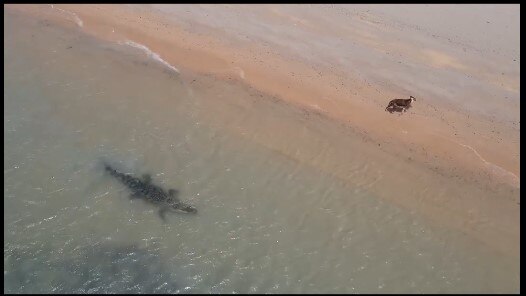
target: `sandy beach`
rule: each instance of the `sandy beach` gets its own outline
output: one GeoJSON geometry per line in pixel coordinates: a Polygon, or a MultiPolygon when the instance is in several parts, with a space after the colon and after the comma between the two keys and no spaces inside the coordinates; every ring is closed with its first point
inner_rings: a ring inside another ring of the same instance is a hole
{"type": "Polygon", "coordinates": [[[231,133],[241,135],[286,157],[329,174],[344,183],[375,179],[369,189],[380,197],[439,224],[457,230],[497,251],[518,259],[520,255],[520,145],[520,94],[519,5],[481,6],[469,12],[469,20],[455,17],[455,5],[400,5],[391,9],[381,5],[79,5],[54,4],[50,5],[4,5],[5,9],[50,22],[113,43],[130,45],[165,65],[167,71],[200,88],[203,96],[214,96],[215,89],[210,81],[218,81],[252,94],[250,98],[235,96],[208,101],[213,110],[224,110],[208,114],[211,121],[225,126],[231,133]],[[298,125],[280,119],[259,121],[244,127],[229,122],[241,108],[256,108],[260,106],[284,108],[304,119],[304,127],[319,128],[311,138],[298,138],[298,125]],[[349,173],[350,159],[355,156],[351,145],[360,145],[365,157],[374,159],[383,174],[357,176],[349,173]],[[412,108],[402,114],[385,112],[385,108],[390,99],[416,97],[412,108]],[[446,26],[440,17],[424,18],[431,8],[452,17],[446,26]],[[356,144],[349,142],[347,133],[360,136],[363,143],[356,144]],[[491,9],[498,11],[492,18],[486,17],[491,9]],[[422,198],[432,191],[434,198],[422,198]]]}

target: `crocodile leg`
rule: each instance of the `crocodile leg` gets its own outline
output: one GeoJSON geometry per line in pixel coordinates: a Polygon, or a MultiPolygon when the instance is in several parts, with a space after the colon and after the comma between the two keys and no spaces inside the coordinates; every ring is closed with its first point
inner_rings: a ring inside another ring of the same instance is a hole
{"type": "Polygon", "coordinates": [[[162,207],[159,211],[159,215],[160,217],[163,221],[164,223],[168,222],[166,220],[165,214],[168,209],[166,208],[168,207],[162,207]]]}

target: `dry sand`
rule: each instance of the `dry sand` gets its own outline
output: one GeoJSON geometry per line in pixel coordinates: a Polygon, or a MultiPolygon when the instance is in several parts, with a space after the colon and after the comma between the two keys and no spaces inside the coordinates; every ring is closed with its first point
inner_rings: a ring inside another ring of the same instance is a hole
{"type": "MultiPolygon", "coordinates": [[[[391,198],[407,208],[416,209],[445,224],[456,227],[498,249],[518,255],[520,204],[519,199],[520,75],[519,36],[513,34],[518,28],[518,6],[496,6],[503,17],[486,20],[486,8],[473,9],[469,22],[478,24],[468,28],[460,26],[467,21],[460,16],[447,22],[450,27],[441,25],[439,16],[430,18],[428,27],[402,21],[400,15],[413,15],[420,24],[427,6],[397,7],[391,10],[388,6],[276,5],[177,5],[173,6],[101,5],[6,5],[7,9],[14,9],[82,30],[106,40],[121,42],[131,41],[146,46],[182,72],[187,79],[203,74],[248,86],[284,104],[344,125],[383,151],[386,167],[393,157],[409,158],[410,162],[405,171],[412,172],[411,167],[424,167],[461,184],[466,183],[475,189],[455,192],[462,199],[450,198],[443,194],[436,200],[416,203],[413,196],[391,198]],[[410,94],[417,98],[413,108],[401,116],[383,111],[391,98],[408,98],[410,94]],[[490,222],[486,228],[474,227],[469,223],[474,220],[490,222]],[[488,198],[478,198],[477,192],[491,193],[488,198]],[[469,34],[480,28],[481,33],[469,34]]],[[[339,156],[347,153],[343,147],[333,150],[333,165],[318,166],[345,180],[345,168],[335,169],[339,156]]],[[[392,171],[388,178],[395,188],[411,185],[411,176],[400,176],[392,171]]],[[[439,6],[431,9],[454,15],[454,6],[439,6]]],[[[316,156],[306,153],[301,160],[317,165],[311,158],[316,156]]],[[[413,169],[415,177],[420,171],[413,169]]]]}

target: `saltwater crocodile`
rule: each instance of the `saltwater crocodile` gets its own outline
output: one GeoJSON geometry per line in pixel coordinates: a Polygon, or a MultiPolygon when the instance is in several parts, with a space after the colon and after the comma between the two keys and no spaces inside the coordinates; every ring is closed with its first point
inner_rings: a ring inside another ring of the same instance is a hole
{"type": "Polygon", "coordinates": [[[173,211],[175,210],[187,213],[197,213],[197,209],[189,205],[180,202],[177,196],[179,191],[170,188],[167,192],[160,187],[152,183],[150,175],[146,174],[142,176],[142,180],[127,174],[122,173],[111,167],[109,164],[105,163],[105,170],[109,172],[114,177],[129,188],[132,192],[129,199],[141,198],[160,207],[159,214],[162,219],[166,220],[164,215],[166,211],[173,211]]]}

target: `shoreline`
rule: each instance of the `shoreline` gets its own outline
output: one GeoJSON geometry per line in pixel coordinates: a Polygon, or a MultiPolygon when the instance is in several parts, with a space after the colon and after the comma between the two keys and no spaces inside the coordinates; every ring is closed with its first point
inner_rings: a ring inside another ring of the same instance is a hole
{"type": "MultiPolygon", "coordinates": [[[[403,97],[402,94],[386,89],[380,89],[385,95],[379,96],[376,90],[377,86],[364,85],[354,80],[354,76],[347,80],[339,71],[333,72],[329,69],[321,69],[322,77],[315,77],[315,70],[300,62],[288,61],[282,56],[265,55],[265,64],[252,62],[261,58],[251,58],[251,54],[263,55],[262,50],[254,47],[232,49],[209,36],[195,36],[172,24],[163,16],[152,12],[144,14],[144,20],[137,21],[133,11],[116,11],[120,8],[108,9],[108,16],[95,7],[66,6],[68,10],[77,9],[74,13],[86,19],[88,32],[105,39],[120,41],[124,38],[147,47],[164,58],[169,64],[181,67],[197,73],[212,74],[223,80],[236,79],[265,93],[279,98],[304,109],[318,111],[333,119],[348,124],[361,131],[366,133],[381,144],[392,142],[404,147],[397,152],[401,154],[409,147],[416,151],[423,146],[428,153],[433,154],[449,165],[453,163],[469,172],[485,170],[486,163],[492,163],[520,179],[520,173],[518,163],[518,149],[509,143],[489,142],[483,138],[496,138],[492,135],[483,131],[489,129],[500,129],[499,134],[509,133],[510,129],[503,126],[493,126],[489,119],[471,114],[469,123],[475,127],[468,130],[464,112],[457,112],[445,108],[438,113],[430,110],[445,107],[417,101],[414,108],[402,117],[384,112],[381,99],[387,100],[393,97],[403,97]],[[475,154],[466,159],[466,152],[471,153],[461,145],[457,147],[446,146],[437,148],[438,134],[444,135],[463,134],[458,137],[447,136],[452,141],[468,145],[484,158],[484,162],[475,154]],[[120,14],[123,20],[110,25],[108,18],[113,14],[120,14]],[[359,93],[347,88],[347,84],[362,87],[359,93]],[[428,114],[411,114],[417,107],[428,114]],[[109,31],[109,25],[118,35],[114,37],[109,31]],[[301,79],[296,75],[291,76],[290,72],[303,74],[301,79]],[[287,65],[276,69],[271,65],[287,65]],[[454,129],[450,122],[459,122],[454,129]],[[333,87],[338,84],[344,84],[343,88],[333,87]],[[168,29],[158,32],[162,25],[168,29]],[[366,100],[362,98],[376,98],[376,100],[366,100]]],[[[518,187],[516,179],[511,185],[518,187]]],[[[422,162],[427,157],[420,155],[422,162]]],[[[493,175],[498,181],[499,176],[493,175]]]]}
{"type": "MultiPolygon", "coordinates": [[[[346,87],[361,84],[353,77],[345,77],[338,69],[322,69],[320,76],[316,70],[299,61],[289,61],[280,55],[264,54],[262,49],[255,46],[241,46],[233,50],[219,40],[181,29],[159,14],[143,12],[140,17],[132,9],[114,5],[56,5],[47,7],[51,16],[57,7],[76,15],[82,25],[73,18],[55,19],[63,25],[77,26],[86,32],[99,38],[115,42],[134,42],[149,49],[167,63],[183,72],[188,71],[199,74],[210,74],[221,80],[235,80],[301,110],[317,114],[347,126],[395,156],[407,156],[407,150],[411,151],[412,161],[431,167],[451,178],[456,175],[499,193],[503,183],[514,186],[511,196],[518,195],[520,178],[518,148],[511,142],[496,143],[481,138],[495,138],[486,130],[493,125],[487,118],[472,115],[467,121],[463,113],[447,109],[441,114],[432,111],[439,105],[420,101],[408,112],[401,117],[385,112],[380,100],[403,95],[397,91],[381,87],[382,98],[374,100],[363,100],[369,97],[378,97],[377,85],[358,85],[362,88],[358,92],[346,87]],[[265,63],[254,62],[253,53],[257,53],[257,57],[265,56],[265,63]],[[458,138],[451,138],[452,133],[465,135],[458,138]],[[458,122],[455,129],[448,122],[458,122]],[[471,135],[471,130],[476,130],[480,135],[471,135]],[[495,166],[502,171],[494,174],[495,166]],[[269,67],[273,65],[281,65],[278,69],[269,67]],[[415,109],[425,113],[415,114],[415,109]],[[474,128],[466,128],[468,122],[474,128]],[[438,139],[444,138],[450,141],[443,141],[438,139]]],[[[45,6],[23,5],[6,5],[37,14],[45,14],[41,11],[36,11],[36,6],[46,10],[45,6]]],[[[512,134],[514,130],[504,125],[498,127],[504,135],[512,134]]],[[[515,200],[493,200],[511,207],[515,200]]],[[[485,240],[493,239],[490,234],[485,240]]]]}

